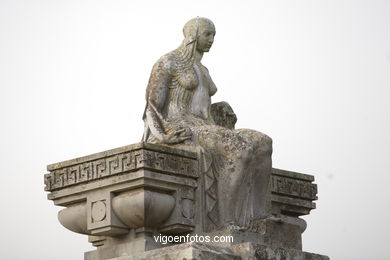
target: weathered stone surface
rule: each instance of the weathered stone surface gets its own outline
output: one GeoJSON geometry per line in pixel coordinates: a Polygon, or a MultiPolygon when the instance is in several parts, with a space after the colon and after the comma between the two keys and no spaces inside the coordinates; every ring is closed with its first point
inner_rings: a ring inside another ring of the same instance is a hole
{"type": "Polygon", "coordinates": [[[306,227],[306,222],[302,219],[285,216],[281,216],[280,218],[270,218],[253,221],[248,229],[244,229],[236,226],[229,226],[223,229],[213,232],[207,234],[211,236],[233,236],[233,241],[222,243],[218,243],[218,246],[228,246],[249,242],[267,245],[278,248],[284,248],[302,250],[302,244],[301,235],[306,227]]]}
{"type": "Polygon", "coordinates": [[[238,260],[243,259],[239,256],[234,254],[230,249],[226,248],[196,243],[187,243],[185,244],[177,245],[159,249],[149,251],[144,253],[127,256],[123,256],[109,259],[110,260],[158,260],[162,259],[167,260],[219,260],[238,260]]]}
{"type": "MultiPolygon", "coordinates": [[[[280,248],[257,244],[247,242],[226,247],[214,246],[197,243],[189,243],[172,246],[164,248],[156,249],[141,253],[130,255],[123,254],[122,256],[108,259],[110,260],[158,260],[162,259],[167,260],[215,260],[329,260],[329,257],[322,255],[310,253],[299,250],[280,248]]],[[[88,258],[88,260],[97,260],[102,258],[95,257],[97,258],[88,258]]]]}
{"type": "Polygon", "coordinates": [[[262,245],[250,243],[242,243],[244,244],[235,245],[230,248],[235,254],[240,256],[240,259],[244,260],[329,260],[329,257],[322,255],[305,252],[300,250],[281,248],[272,247],[267,245],[262,245]]]}

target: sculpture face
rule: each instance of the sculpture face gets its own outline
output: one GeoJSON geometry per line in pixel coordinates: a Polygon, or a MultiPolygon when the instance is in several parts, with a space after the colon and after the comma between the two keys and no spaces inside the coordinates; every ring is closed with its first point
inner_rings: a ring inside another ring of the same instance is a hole
{"type": "Polygon", "coordinates": [[[216,32],[214,27],[215,26],[207,22],[202,22],[204,23],[200,23],[199,28],[197,46],[197,50],[200,52],[208,52],[210,49],[213,43],[215,34],[216,32]]]}

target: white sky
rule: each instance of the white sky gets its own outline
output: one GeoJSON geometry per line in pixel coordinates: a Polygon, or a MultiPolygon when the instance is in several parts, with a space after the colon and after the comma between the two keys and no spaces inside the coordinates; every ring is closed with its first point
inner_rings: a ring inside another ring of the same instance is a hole
{"type": "Polygon", "coordinates": [[[238,127],[255,129],[268,134],[274,141],[274,167],[315,175],[319,190],[318,208],[306,217],[309,226],[304,234],[304,250],[328,255],[335,260],[389,259],[390,211],[389,207],[390,115],[390,1],[198,1],[0,1],[0,130],[1,176],[0,193],[2,200],[0,220],[1,259],[83,259],[83,251],[93,250],[86,237],[68,231],[59,224],[56,215],[59,209],[47,200],[43,187],[43,175],[48,164],[138,142],[142,136],[143,126],[141,118],[144,107],[144,94],[152,65],[160,56],[177,47],[182,41],[181,29],[186,21],[198,15],[213,19],[218,34],[210,53],[206,54],[203,62],[208,68],[219,90],[212,101],[228,101],[238,116],[238,127]]]}

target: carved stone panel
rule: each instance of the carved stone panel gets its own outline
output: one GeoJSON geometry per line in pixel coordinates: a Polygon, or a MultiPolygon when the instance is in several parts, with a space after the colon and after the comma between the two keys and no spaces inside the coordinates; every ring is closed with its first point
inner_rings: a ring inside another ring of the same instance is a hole
{"type": "Polygon", "coordinates": [[[273,213],[282,214],[297,217],[301,215],[307,215],[311,210],[315,208],[315,204],[313,201],[317,200],[317,185],[313,183],[314,177],[310,175],[277,169],[274,168],[271,177],[270,185],[271,195],[271,204],[273,213]]]}
{"type": "Polygon", "coordinates": [[[54,164],[48,166],[49,173],[44,175],[45,191],[51,191],[82,183],[84,183],[131,171],[135,171],[138,169],[149,169],[175,175],[180,175],[194,178],[198,178],[198,164],[195,153],[174,149],[160,145],[156,145],[143,143],[119,148],[109,151],[54,164]]]}

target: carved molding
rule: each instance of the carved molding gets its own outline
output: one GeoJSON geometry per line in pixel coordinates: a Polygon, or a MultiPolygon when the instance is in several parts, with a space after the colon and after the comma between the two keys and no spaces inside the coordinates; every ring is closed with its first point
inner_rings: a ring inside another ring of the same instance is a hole
{"type": "MultiPolygon", "coordinates": [[[[103,153],[100,157],[95,155],[80,158],[70,161],[48,166],[50,173],[44,175],[45,191],[51,191],[73,185],[100,179],[110,176],[141,169],[150,169],[156,171],[174,175],[181,175],[194,178],[198,178],[198,162],[194,156],[193,158],[186,156],[189,152],[181,151],[176,148],[177,154],[173,154],[166,152],[167,148],[162,146],[153,145],[154,150],[150,149],[149,145],[145,145],[140,149],[138,145],[134,150],[122,151],[119,153],[107,156],[103,153]]],[[[130,150],[133,147],[129,146],[130,150]]]]}
{"type": "Polygon", "coordinates": [[[273,213],[281,214],[291,216],[297,216],[309,214],[311,210],[316,208],[314,201],[318,199],[317,194],[317,185],[313,183],[314,177],[310,175],[294,172],[277,169],[273,168],[270,182],[271,198],[273,213]]]}

